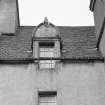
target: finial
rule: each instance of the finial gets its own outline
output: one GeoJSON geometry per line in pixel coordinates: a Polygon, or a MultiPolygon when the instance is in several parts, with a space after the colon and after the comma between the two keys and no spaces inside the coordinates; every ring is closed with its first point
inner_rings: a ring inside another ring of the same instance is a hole
{"type": "Polygon", "coordinates": [[[44,21],[45,26],[49,25],[49,22],[47,16],[46,18],[45,16],[44,21]]]}

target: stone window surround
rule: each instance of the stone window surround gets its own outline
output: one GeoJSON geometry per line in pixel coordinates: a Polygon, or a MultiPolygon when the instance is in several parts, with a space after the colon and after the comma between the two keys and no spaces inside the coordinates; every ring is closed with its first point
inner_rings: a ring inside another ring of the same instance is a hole
{"type": "Polygon", "coordinates": [[[55,91],[39,91],[38,94],[38,105],[56,105],[57,99],[56,101],[57,97],[57,92],[55,91]]]}

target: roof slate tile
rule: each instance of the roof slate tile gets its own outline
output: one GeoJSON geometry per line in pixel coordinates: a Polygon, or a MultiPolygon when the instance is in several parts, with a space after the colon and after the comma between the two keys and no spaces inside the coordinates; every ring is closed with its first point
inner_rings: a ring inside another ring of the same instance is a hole
{"type": "MultiPolygon", "coordinates": [[[[61,53],[63,58],[100,58],[102,57],[102,53],[101,55],[100,51],[97,51],[96,46],[97,41],[95,35],[94,26],[75,27],[72,27],[58,26],[58,30],[59,29],[62,42],[62,51],[61,53]]],[[[33,26],[21,26],[17,31],[15,35],[13,36],[8,36],[4,35],[0,36],[0,59],[21,59],[30,58],[34,57],[32,55],[31,43],[32,45],[32,33],[35,27],[33,26]]]]}

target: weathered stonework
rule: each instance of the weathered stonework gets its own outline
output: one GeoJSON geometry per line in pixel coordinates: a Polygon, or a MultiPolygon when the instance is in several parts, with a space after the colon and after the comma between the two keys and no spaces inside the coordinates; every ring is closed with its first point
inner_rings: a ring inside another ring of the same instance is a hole
{"type": "Polygon", "coordinates": [[[67,64],[59,63],[58,66],[59,66],[58,69],[54,70],[38,70],[37,68],[37,64],[15,65],[0,65],[0,104],[3,105],[21,105],[19,104],[26,105],[37,105],[38,103],[38,91],[57,91],[57,105],[83,105],[104,105],[105,101],[105,82],[104,65],[103,63],[87,64],[67,64]]]}

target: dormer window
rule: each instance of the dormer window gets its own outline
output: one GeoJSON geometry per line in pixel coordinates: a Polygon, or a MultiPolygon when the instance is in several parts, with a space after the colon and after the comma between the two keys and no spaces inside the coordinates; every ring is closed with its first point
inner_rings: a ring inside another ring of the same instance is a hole
{"type": "Polygon", "coordinates": [[[33,31],[33,39],[32,37],[33,41],[32,45],[33,51],[33,57],[38,59],[38,65],[39,69],[45,69],[43,70],[50,69],[55,69],[56,63],[56,62],[60,60],[55,60],[55,59],[60,57],[61,53],[60,55],[60,33],[57,27],[53,24],[49,22],[47,18],[45,18],[44,22],[39,24],[33,31]]]}
{"type": "Polygon", "coordinates": [[[55,57],[53,56],[55,55],[54,52],[54,42],[40,42],[39,45],[39,55],[40,59],[43,58],[44,58],[44,60],[40,60],[39,63],[39,68],[42,69],[54,69],[55,67],[55,60],[46,60],[50,58],[50,59],[55,57]]]}

